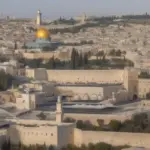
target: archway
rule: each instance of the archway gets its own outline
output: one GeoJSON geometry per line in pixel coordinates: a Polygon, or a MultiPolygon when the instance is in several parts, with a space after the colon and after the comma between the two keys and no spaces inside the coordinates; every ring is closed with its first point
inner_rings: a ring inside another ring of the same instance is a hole
{"type": "Polygon", "coordinates": [[[134,101],[138,100],[138,96],[135,94],[134,93],[132,101],[133,100],[134,101]]]}
{"type": "Polygon", "coordinates": [[[77,94],[76,93],[73,97],[73,100],[78,101],[80,100],[80,96],[77,94]]]}
{"type": "Polygon", "coordinates": [[[83,97],[83,100],[89,100],[89,96],[86,92],[83,97]]]}
{"type": "Polygon", "coordinates": [[[98,96],[96,94],[92,94],[91,99],[92,100],[98,100],[98,96]]]}

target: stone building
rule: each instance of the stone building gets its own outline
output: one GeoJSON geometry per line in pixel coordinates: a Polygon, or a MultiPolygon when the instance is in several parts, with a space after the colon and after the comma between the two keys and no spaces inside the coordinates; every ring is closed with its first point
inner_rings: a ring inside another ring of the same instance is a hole
{"type": "Polygon", "coordinates": [[[136,99],[138,95],[138,88],[139,90],[138,83],[139,83],[138,78],[138,72],[133,69],[127,68],[123,70],[72,70],[56,70],[36,69],[26,69],[26,76],[38,80],[47,80],[56,84],[57,84],[57,89],[59,89],[63,91],[63,93],[68,90],[71,94],[73,91],[74,95],[78,95],[79,91],[80,92],[77,88],[82,88],[82,91],[86,91],[85,92],[81,94],[83,99],[83,95],[91,92],[89,91],[92,90],[92,87],[95,92],[98,85],[99,87],[96,94],[98,97],[99,93],[103,98],[104,95],[108,96],[104,93],[110,93],[109,96],[114,92],[124,93],[123,90],[127,90],[128,95],[127,99],[136,99]]]}
{"type": "Polygon", "coordinates": [[[6,112],[2,111],[0,111],[0,112],[4,114],[5,118],[2,119],[5,120],[5,123],[0,122],[0,146],[2,145],[5,140],[10,139],[11,143],[16,144],[20,142],[28,146],[32,144],[37,144],[41,145],[45,144],[48,146],[53,145],[58,147],[62,147],[67,145],[68,144],[74,144],[78,146],[82,145],[83,144],[88,145],[89,143],[93,143],[103,142],[114,145],[115,146],[125,145],[129,145],[135,147],[143,147],[150,148],[150,144],[149,141],[150,135],[146,133],[129,133],[117,132],[89,131],[83,131],[79,129],[76,128],[75,123],[64,123],[63,120],[63,111],[62,106],[61,97],[58,97],[57,107],[56,112],[56,120],[54,121],[42,120],[35,120],[31,119],[29,120],[16,118],[6,112]]]}
{"type": "Polygon", "coordinates": [[[63,114],[61,98],[59,96],[58,99],[56,113],[56,121],[47,121],[31,120],[11,119],[11,123],[12,121],[13,123],[8,130],[7,135],[12,143],[17,144],[20,142],[26,145],[35,144],[41,144],[41,145],[45,143],[47,146],[50,145],[54,145],[60,147],[62,147],[68,144],[73,144],[73,137],[75,125],[74,123],[63,123],[63,114]],[[15,134],[15,139],[14,137],[15,134]]]}

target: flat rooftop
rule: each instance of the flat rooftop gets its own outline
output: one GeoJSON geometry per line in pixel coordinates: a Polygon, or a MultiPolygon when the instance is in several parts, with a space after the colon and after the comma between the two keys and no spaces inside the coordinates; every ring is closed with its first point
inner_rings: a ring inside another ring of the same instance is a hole
{"type": "Polygon", "coordinates": [[[33,120],[39,120],[41,119],[37,116],[41,113],[45,113],[43,114],[47,116],[47,120],[54,121],[56,120],[55,112],[48,112],[50,111],[45,112],[38,110],[40,111],[32,111],[25,113],[22,115],[21,114],[18,118],[20,119],[29,120],[35,119],[33,120]]]}
{"type": "Polygon", "coordinates": [[[121,83],[102,83],[100,84],[94,83],[80,84],[79,83],[75,84],[71,84],[67,83],[69,84],[55,84],[55,86],[66,86],[79,87],[100,87],[113,86],[120,86],[123,84],[121,83]]]}
{"type": "MultiPolygon", "coordinates": [[[[117,114],[117,115],[121,114],[125,115],[129,113],[130,114],[140,111],[141,111],[138,106],[139,106],[140,102],[139,100],[138,102],[130,103],[126,104],[118,105],[114,107],[101,108],[97,109],[91,108],[93,109],[89,108],[70,108],[72,107],[68,108],[63,108],[64,112],[64,113],[68,113],[85,114],[114,114],[114,115],[117,114]]],[[[49,111],[54,112],[56,109],[56,105],[54,105],[54,102],[53,104],[42,106],[41,106],[36,110],[41,111],[49,111]]],[[[71,102],[67,103],[67,102],[62,105],[67,106],[71,106],[77,104],[81,104],[81,102],[73,102],[71,105],[71,102]]],[[[89,104],[95,106],[99,105],[98,104],[97,102],[89,103],[85,102],[87,103],[82,102],[82,104],[87,104],[85,105],[89,104]]]]}

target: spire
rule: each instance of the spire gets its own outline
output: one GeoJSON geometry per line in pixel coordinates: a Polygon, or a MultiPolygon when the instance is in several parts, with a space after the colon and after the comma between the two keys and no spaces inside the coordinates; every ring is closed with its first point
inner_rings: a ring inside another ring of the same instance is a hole
{"type": "Polygon", "coordinates": [[[58,96],[56,107],[56,122],[58,123],[62,123],[63,119],[63,111],[62,104],[62,100],[61,96],[58,96]]]}
{"type": "Polygon", "coordinates": [[[40,10],[40,8],[37,12],[36,24],[39,26],[41,25],[42,21],[42,14],[40,10]]]}

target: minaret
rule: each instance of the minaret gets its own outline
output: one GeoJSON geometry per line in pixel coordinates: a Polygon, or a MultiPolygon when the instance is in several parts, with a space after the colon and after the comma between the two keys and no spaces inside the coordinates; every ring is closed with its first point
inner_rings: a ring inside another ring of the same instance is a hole
{"type": "Polygon", "coordinates": [[[112,92],[112,101],[115,102],[116,101],[115,94],[116,93],[112,92]]]}
{"type": "Polygon", "coordinates": [[[84,12],[82,16],[81,23],[83,23],[83,25],[86,21],[86,14],[84,12]]]}
{"type": "Polygon", "coordinates": [[[56,106],[56,122],[58,123],[62,123],[63,121],[63,112],[62,103],[61,96],[58,96],[58,98],[56,106]]]}
{"type": "Polygon", "coordinates": [[[37,17],[36,22],[37,26],[40,26],[42,23],[42,14],[40,10],[38,10],[37,13],[37,17]]]}

